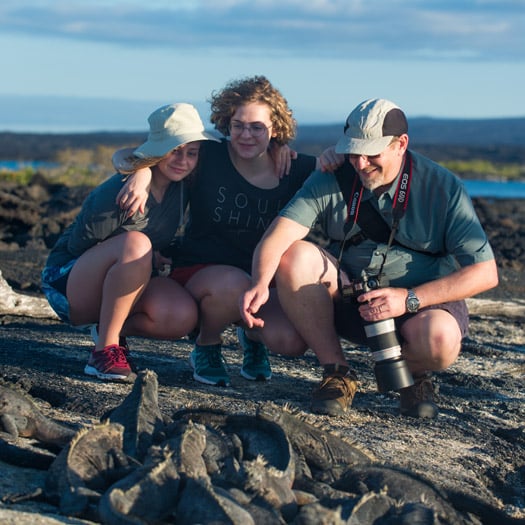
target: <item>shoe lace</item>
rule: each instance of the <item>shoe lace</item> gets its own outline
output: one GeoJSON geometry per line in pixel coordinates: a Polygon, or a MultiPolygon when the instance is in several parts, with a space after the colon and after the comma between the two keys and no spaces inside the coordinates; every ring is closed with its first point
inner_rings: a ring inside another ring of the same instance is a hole
{"type": "Polygon", "coordinates": [[[221,368],[223,363],[224,359],[222,355],[220,345],[213,345],[208,348],[204,351],[197,352],[197,357],[201,365],[207,365],[213,368],[221,368]]]}
{"type": "Polygon", "coordinates": [[[414,398],[418,401],[434,401],[434,390],[433,385],[431,379],[425,378],[416,382],[414,386],[413,391],[414,398]]]}
{"type": "Polygon", "coordinates": [[[120,346],[114,345],[115,346],[106,347],[104,350],[105,356],[111,364],[120,367],[128,367],[128,362],[126,356],[126,349],[120,346]]]}
{"type": "Polygon", "coordinates": [[[259,342],[254,342],[250,341],[250,346],[245,353],[246,360],[249,364],[254,365],[261,365],[269,363],[266,346],[259,342]]]}
{"type": "Polygon", "coordinates": [[[354,393],[349,381],[353,379],[349,377],[345,379],[342,375],[329,375],[324,377],[319,387],[319,391],[324,390],[325,392],[334,391],[338,392],[343,391],[344,396],[352,398],[354,393]]]}

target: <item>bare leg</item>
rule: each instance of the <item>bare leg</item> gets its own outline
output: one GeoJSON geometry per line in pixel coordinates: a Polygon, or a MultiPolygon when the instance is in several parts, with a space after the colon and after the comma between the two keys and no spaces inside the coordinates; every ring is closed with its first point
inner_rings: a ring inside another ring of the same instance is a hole
{"type": "Polygon", "coordinates": [[[197,304],[186,289],[169,277],[156,277],[151,279],[146,288],[134,307],[131,314],[125,322],[122,335],[134,335],[172,340],[181,338],[193,330],[197,324],[198,316],[197,304]]]}
{"type": "Polygon", "coordinates": [[[297,357],[303,355],[308,347],[292,324],[283,310],[278,299],[276,289],[270,290],[270,299],[260,310],[259,314],[265,323],[263,329],[257,329],[247,330],[247,334],[250,339],[263,342],[271,353],[285,355],[291,357],[297,357]]]}
{"type": "Polygon", "coordinates": [[[239,297],[250,287],[250,278],[246,273],[235,267],[223,265],[216,265],[207,267],[199,271],[188,281],[186,288],[196,300],[199,306],[200,322],[200,329],[197,341],[198,345],[212,345],[220,343],[222,333],[229,324],[240,322],[239,297]]]}
{"type": "Polygon", "coordinates": [[[323,376],[319,385],[312,393],[311,408],[313,412],[335,416],[344,414],[352,402],[358,386],[355,374],[350,368],[344,356],[338,335],[335,328],[333,301],[337,293],[337,269],[333,258],[318,246],[305,241],[297,241],[282,256],[276,276],[277,288],[282,307],[291,322],[307,345],[316,355],[323,368],[323,376]]]}
{"type": "Polygon", "coordinates": [[[293,244],[283,256],[276,275],[276,279],[279,298],[283,309],[289,319],[309,348],[313,350],[322,365],[333,364],[348,366],[341,347],[340,340],[335,329],[333,310],[333,299],[337,291],[337,271],[332,257],[323,250],[315,245],[305,241],[298,241],[293,244]]]}
{"type": "Polygon", "coordinates": [[[152,257],[151,244],[147,236],[139,232],[127,232],[111,238],[86,251],[78,260],[72,269],[67,283],[67,295],[70,306],[70,316],[73,324],[99,323],[99,337],[96,347],[96,351],[112,344],[118,344],[119,336],[125,321],[138,298],[149,281],[152,268],[152,257]]]}
{"type": "Polygon", "coordinates": [[[454,317],[444,310],[424,310],[404,323],[401,330],[401,334],[405,341],[403,348],[403,355],[406,360],[411,372],[416,376],[428,371],[443,370],[452,364],[458,357],[461,347],[461,335],[459,327],[454,317]]]}

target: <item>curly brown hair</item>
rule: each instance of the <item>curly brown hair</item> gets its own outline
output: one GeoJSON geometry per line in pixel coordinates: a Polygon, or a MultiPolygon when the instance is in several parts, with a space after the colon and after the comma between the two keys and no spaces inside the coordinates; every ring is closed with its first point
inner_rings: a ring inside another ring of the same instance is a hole
{"type": "Polygon", "coordinates": [[[270,82],[265,76],[254,76],[231,81],[220,91],[213,92],[209,101],[211,105],[211,121],[217,130],[225,136],[229,136],[229,127],[232,116],[240,106],[253,102],[267,104],[270,109],[272,126],[275,136],[272,140],[281,145],[285,145],[295,138],[296,130],[296,122],[285,98],[270,82]]]}

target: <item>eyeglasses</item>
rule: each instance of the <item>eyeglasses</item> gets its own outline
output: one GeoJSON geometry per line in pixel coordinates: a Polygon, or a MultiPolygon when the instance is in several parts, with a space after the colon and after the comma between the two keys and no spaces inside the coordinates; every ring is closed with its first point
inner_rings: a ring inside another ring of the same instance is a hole
{"type": "Polygon", "coordinates": [[[396,143],[399,139],[398,137],[394,137],[385,149],[381,153],[374,155],[370,155],[350,154],[348,155],[350,160],[356,161],[362,157],[363,157],[370,161],[371,160],[377,159],[381,157],[389,147],[396,143]]]}
{"type": "Polygon", "coordinates": [[[257,122],[245,124],[239,121],[232,121],[229,126],[230,134],[233,135],[241,135],[246,128],[252,137],[259,137],[269,130],[272,126],[267,126],[261,122],[257,122]]]}

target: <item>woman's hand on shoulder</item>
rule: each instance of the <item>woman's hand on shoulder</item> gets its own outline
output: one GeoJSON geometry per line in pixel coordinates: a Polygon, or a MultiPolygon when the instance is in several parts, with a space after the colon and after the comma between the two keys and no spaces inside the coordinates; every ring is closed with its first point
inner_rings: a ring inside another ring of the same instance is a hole
{"type": "MultiPolygon", "coordinates": [[[[272,142],[269,151],[274,162],[276,174],[281,178],[285,175],[289,174],[291,166],[291,161],[297,158],[298,155],[296,151],[292,149],[287,145],[280,146],[272,142]]],[[[344,155],[335,152],[335,146],[331,146],[323,151],[323,152],[316,160],[316,170],[320,170],[326,172],[333,172],[344,163],[344,155]]]]}
{"type": "Polygon", "coordinates": [[[297,152],[289,147],[288,145],[279,145],[273,141],[270,143],[269,152],[271,157],[274,163],[275,171],[279,178],[289,174],[291,167],[291,161],[297,158],[297,152]]]}
{"type": "Polygon", "coordinates": [[[126,182],[117,195],[116,200],[117,205],[122,209],[127,211],[130,217],[138,211],[144,213],[146,203],[149,195],[152,172],[150,168],[142,168],[127,178],[126,182]]]}
{"type": "Polygon", "coordinates": [[[335,152],[335,146],[330,146],[329,148],[325,149],[317,160],[316,168],[324,172],[332,172],[341,166],[344,162],[344,155],[335,152]]]}

